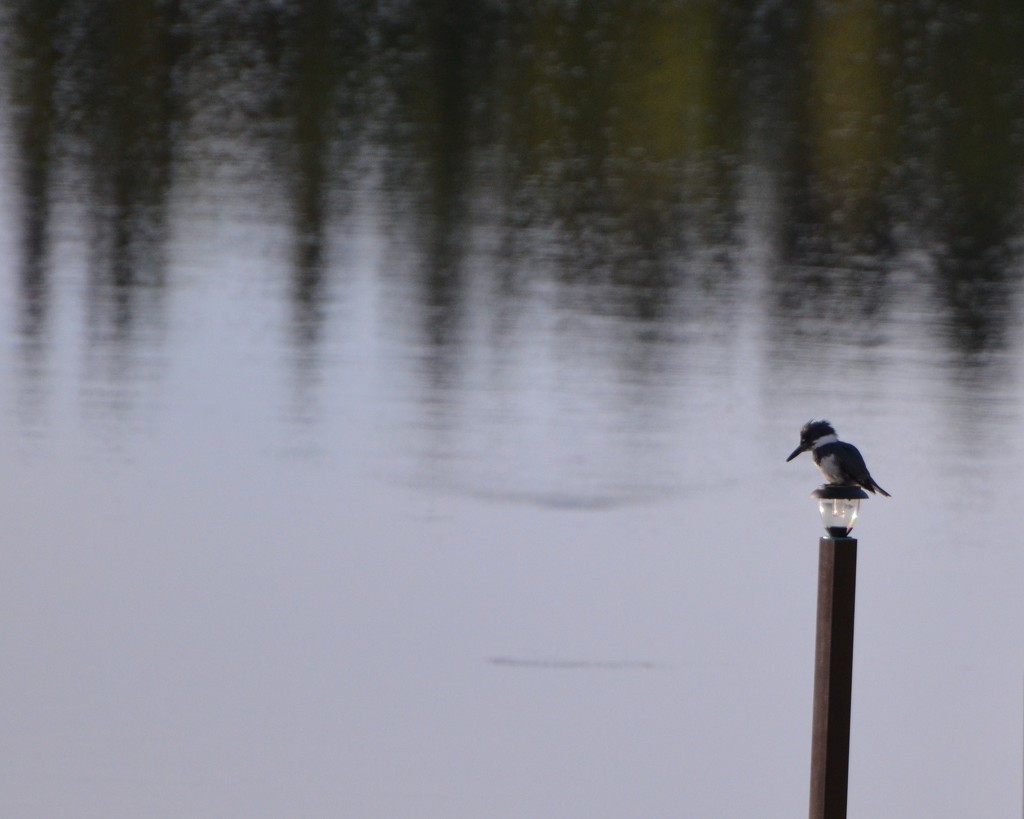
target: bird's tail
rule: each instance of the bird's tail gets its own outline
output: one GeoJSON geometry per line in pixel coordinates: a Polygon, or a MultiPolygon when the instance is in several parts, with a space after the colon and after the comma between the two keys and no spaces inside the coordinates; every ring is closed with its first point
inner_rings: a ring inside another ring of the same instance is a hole
{"type": "Polygon", "coordinates": [[[872,480],[873,487],[873,491],[876,490],[882,495],[886,497],[891,497],[890,493],[889,493],[872,480]]]}

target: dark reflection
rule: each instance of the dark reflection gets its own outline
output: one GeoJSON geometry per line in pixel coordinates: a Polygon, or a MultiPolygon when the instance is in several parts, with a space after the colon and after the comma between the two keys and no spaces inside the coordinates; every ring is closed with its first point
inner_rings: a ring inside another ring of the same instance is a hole
{"type": "Polygon", "coordinates": [[[491,184],[484,159],[494,108],[496,14],[488,5],[461,0],[442,0],[418,5],[407,14],[381,21],[389,104],[394,106],[393,114],[380,124],[386,152],[383,161],[384,188],[394,245],[389,251],[389,264],[409,278],[417,313],[413,318],[428,405],[438,408],[451,400],[460,381],[466,346],[467,298],[472,276],[489,277],[491,263],[482,259],[471,272],[471,241],[475,231],[488,222],[487,187],[491,184]]]}
{"type": "Polygon", "coordinates": [[[148,0],[133,3],[125,0],[79,20],[74,67],[78,81],[70,104],[79,120],[75,135],[89,200],[86,218],[89,248],[87,339],[92,376],[88,398],[98,414],[116,414],[133,403],[132,383],[152,377],[156,343],[161,335],[166,288],[167,209],[173,157],[174,133],[181,111],[175,74],[182,52],[177,4],[148,0]]]}
{"type": "Polygon", "coordinates": [[[785,211],[782,245],[786,260],[800,264],[839,265],[852,255],[880,257],[891,251],[893,222],[889,207],[899,166],[897,67],[893,54],[893,26],[881,6],[856,2],[804,7],[771,45],[783,53],[806,53],[807,60],[775,60],[775,65],[782,69],[779,98],[785,102],[784,119],[775,123],[782,126],[787,152],[782,164],[785,211]]]}
{"type": "Polygon", "coordinates": [[[17,67],[13,92],[17,114],[14,119],[19,157],[18,173],[22,236],[18,278],[19,310],[18,330],[20,345],[22,416],[29,423],[42,411],[42,389],[51,310],[52,286],[49,255],[52,177],[57,129],[56,92],[59,56],[54,27],[59,16],[60,3],[39,3],[20,10],[16,21],[26,35],[21,49],[12,55],[12,64],[17,67]]]}
{"type": "Polygon", "coordinates": [[[13,17],[14,48],[22,57],[13,78],[22,132],[20,171],[25,182],[24,303],[27,335],[39,335],[45,315],[52,255],[48,246],[57,229],[50,221],[57,205],[72,206],[88,240],[86,306],[88,359],[97,378],[95,398],[104,410],[121,401],[127,393],[117,387],[138,376],[131,363],[143,357],[158,318],[164,284],[162,250],[165,239],[167,198],[172,164],[172,131],[178,118],[172,74],[179,54],[177,7],[172,3],[110,3],[100,13],[73,3],[24,4],[13,17]]]}
{"type": "Polygon", "coordinates": [[[977,367],[1007,344],[1007,321],[1018,283],[1012,249],[1019,238],[1024,64],[1018,44],[1024,15],[1007,4],[992,4],[991,16],[969,13],[952,4],[886,7],[869,4],[839,4],[787,14],[771,41],[772,47],[807,48],[809,60],[772,62],[781,69],[775,84],[793,89],[793,94],[771,94],[789,102],[783,130],[785,141],[782,254],[774,283],[778,353],[804,343],[845,342],[867,347],[885,340],[885,325],[897,319],[887,309],[897,294],[890,274],[899,253],[924,252],[929,259],[930,287],[919,290],[918,300],[934,296],[937,302],[921,307],[935,314],[936,329],[970,376],[968,389],[992,389],[984,382],[997,374],[977,367]],[[812,110],[800,109],[806,99],[812,110]]]}
{"type": "Polygon", "coordinates": [[[299,418],[307,418],[312,411],[324,323],[332,300],[338,295],[331,288],[329,253],[335,250],[343,254],[350,241],[343,220],[351,208],[351,190],[358,185],[354,165],[358,160],[358,149],[367,115],[363,86],[370,57],[366,39],[370,22],[370,3],[351,2],[340,5],[327,0],[316,0],[286,8],[273,26],[280,38],[282,52],[274,70],[280,77],[280,108],[287,126],[281,131],[278,151],[284,158],[285,190],[289,196],[293,222],[293,265],[291,273],[292,339],[295,349],[296,412],[299,418]]]}
{"type": "Polygon", "coordinates": [[[1024,53],[1020,48],[1024,25],[1020,15],[999,14],[989,23],[957,9],[945,14],[936,45],[949,58],[937,61],[929,77],[935,99],[943,101],[930,109],[937,173],[932,204],[932,230],[943,246],[937,259],[939,314],[945,316],[942,329],[964,376],[974,381],[983,376],[993,354],[1006,348],[1013,319],[1011,312],[1021,272],[1014,258],[1013,245],[1020,237],[1021,183],[1024,178],[1024,124],[1022,120],[1024,53]],[[989,59],[978,62],[963,55],[986,54],[989,59]]]}
{"type": "Polygon", "coordinates": [[[285,31],[294,29],[295,41],[287,43],[282,67],[286,76],[284,106],[293,124],[287,142],[294,146],[295,162],[290,174],[295,220],[295,263],[292,288],[295,336],[300,349],[316,345],[322,322],[322,305],[326,298],[324,290],[327,193],[334,104],[334,85],[341,73],[332,66],[332,27],[329,4],[322,1],[309,3],[297,11],[295,24],[285,31]]]}
{"type": "MultiPolygon", "coordinates": [[[[400,140],[400,133],[392,133],[395,153],[389,159],[395,172],[412,174],[418,184],[412,195],[413,240],[419,247],[413,264],[420,287],[422,333],[426,348],[426,373],[432,390],[450,390],[456,378],[463,339],[465,308],[468,242],[473,228],[470,200],[473,195],[474,130],[471,115],[474,104],[483,105],[493,57],[480,47],[493,40],[481,5],[465,0],[446,0],[436,3],[424,16],[411,19],[412,28],[398,27],[390,33],[396,44],[411,34],[421,38],[424,51],[394,77],[398,103],[412,115],[412,121],[395,120],[396,127],[409,129],[411,141],[400,140]]],[[[405,187],[396,183],[396,192],[405,187]]]]}
{"type": "MultiPolygon", "coordinates": [[[[1008,345],[1017,277],[1024,128],[1023,10],[1017,2],[993,0],[978,14],[950,2],[739,3],[549,2],[533,5],[440,0],[395,4],[309,0],[261,5],[164,0],[94,4],[50,1],[9,3],[7,83],[13,89],[22,237],[20,324],[26,374],[41,371],[48,343],[55,213],[78,212],[89,246],[87,330],[90,362],[114,381],[131,382],[159,339],[169,283],[165,259],[175,181],[195,157],[219,150],[263,181],[267,198],[282,198],[292,264],[281,274],[289,300],[297,390],[305,396],[318,377],[333,305],[346,281],[346,254],[358,216],[369,214],[382,226],[384,292],[396,303],[394,332],[414,343],[427,404],[457,401],[475,325],[488,327],[487,343],[502,347],[531,293],[548,286],[552,309],[616,322],[604,348],[638,404],[650,398],[673,359],[684,367],[716,330],[727,338],[754,315],[767,318],[770,363],[791,364],[805,345],[884,346],[898,318],[889,305],[908,298],[930,317],[955,366],[972,370],[1008,345]],[[760,226],[759,273],[743,261],[752,224],[760,226]],[[754,276],[767,272],[761,299],[746,302],[754,276]],[[920,281],[894,275],[909,256],[920,281]]],[[[576,339],[553,335],[551,344],[570,346],[576,339]]]]}

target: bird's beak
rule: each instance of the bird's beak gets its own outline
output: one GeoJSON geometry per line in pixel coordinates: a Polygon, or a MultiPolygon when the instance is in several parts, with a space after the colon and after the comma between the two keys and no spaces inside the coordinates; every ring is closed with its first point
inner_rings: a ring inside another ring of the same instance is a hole
{"type": "Polygon", "coordinates": [[[786,463],[792,460],[800,454],[805,451],[807,447],[803,445],[799,446],[786,458],[786,463]]]}

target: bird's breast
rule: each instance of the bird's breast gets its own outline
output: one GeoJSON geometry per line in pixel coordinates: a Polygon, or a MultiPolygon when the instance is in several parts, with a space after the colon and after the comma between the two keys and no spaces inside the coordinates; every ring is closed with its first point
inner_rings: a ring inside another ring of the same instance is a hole
{"type": "Polygon", "coordinates": [[[838,460],[834,454],[821,454],[815,453],[814,460],[821,471],[829,482],[837,483],[842,481],[843,477],[842,470],[840,469],[838,460]]]}

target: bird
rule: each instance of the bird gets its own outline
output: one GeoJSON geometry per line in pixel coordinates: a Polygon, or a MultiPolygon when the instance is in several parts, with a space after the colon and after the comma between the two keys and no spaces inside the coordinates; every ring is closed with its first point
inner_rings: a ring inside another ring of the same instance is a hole
{"type": "Polygon", "coordinates": [[[826,479],[827,483],[833,485],[855,485],[873,493],[877,492],[886,497],[892,496],[874,481],[859,450],[852,444],[839,440],[834,427],[826,420],[812,420],[803,425],[800,434],[800,444],[785,460],[789,462],[805,451],[811,450],[814,461],[826,479]]]}

